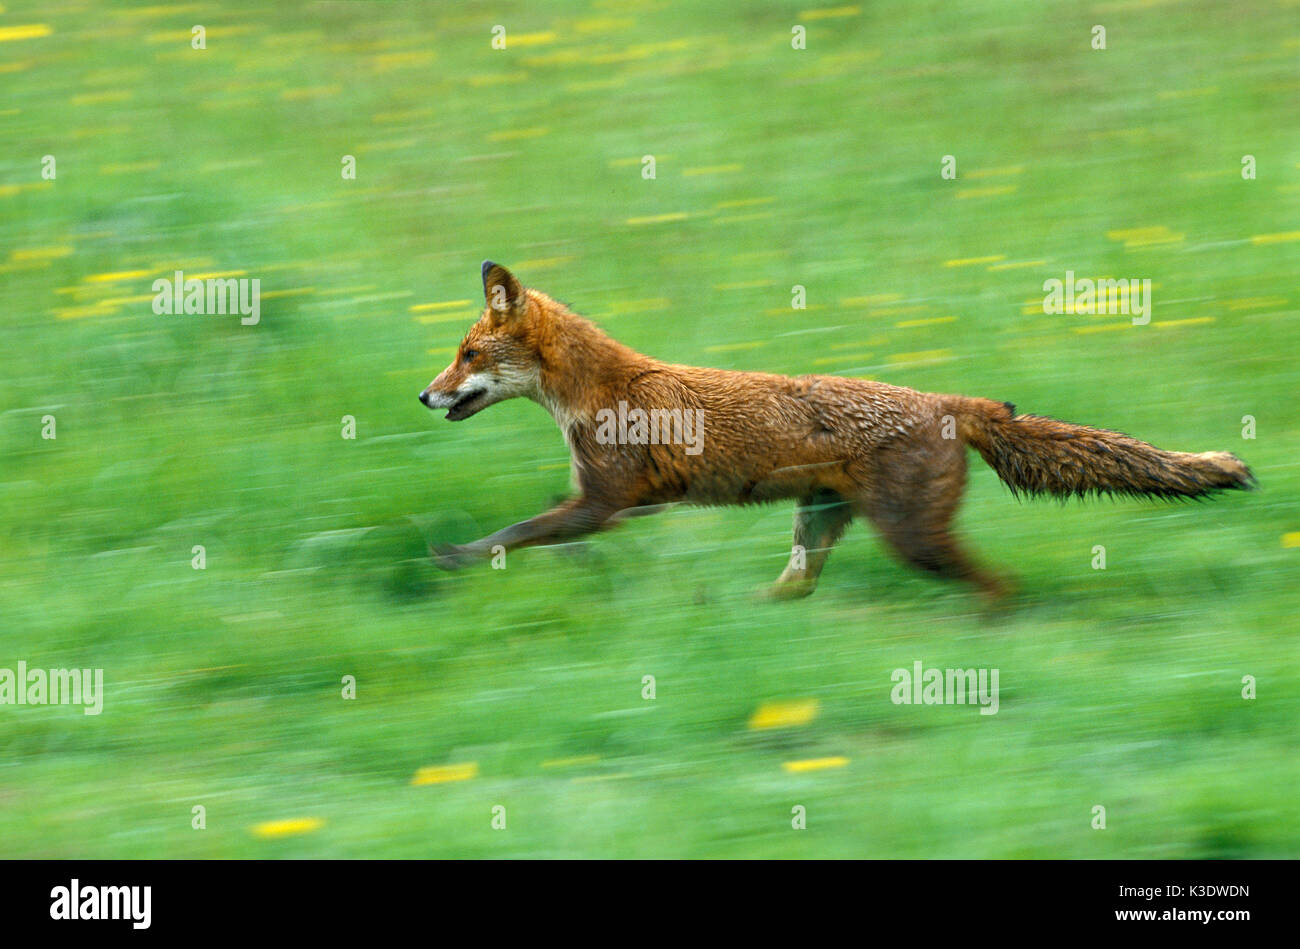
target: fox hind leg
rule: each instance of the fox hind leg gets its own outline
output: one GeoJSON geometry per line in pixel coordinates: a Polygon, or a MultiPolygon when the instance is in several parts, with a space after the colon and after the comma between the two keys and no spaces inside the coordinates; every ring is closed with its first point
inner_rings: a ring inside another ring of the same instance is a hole
{"type": "Polygon", "coordinates": [[[946,527],[936,528],[919,525],[912,527],[899,527],[881,528],[881,534],[905,562],[914,567],[940,577],[965,581],[977,587],[987,600],[994,603],[1004,600],[1012,591],[1009,583],[976,564],[962,548],[946,527]]]}
{"type": "Polygon", "coordinates": [[[927,450],[903,447],[899,451],[884,453],[876,459],[876,472],[869,489],[860,500],[859,507],[901,559],[910,566],[940,577],[972,583],[989,602],[1000,602],[1013,591],[1010,584],[977,564],[962,548],[950,530],[951,522],[959,506],[966,479],[966,461],[964,449],[959,441],[926,445],[927,450]]]}
{"type": "Polygon", "coordinates": [[[853,516],[852,508],[837,492],[823,489],[801,499],[794,516],[794,545],[788,565],[768,593],[772,598],[791,599],[809,595],[815,588],[821,571],[832,548],[845,531],[853,516]]]}

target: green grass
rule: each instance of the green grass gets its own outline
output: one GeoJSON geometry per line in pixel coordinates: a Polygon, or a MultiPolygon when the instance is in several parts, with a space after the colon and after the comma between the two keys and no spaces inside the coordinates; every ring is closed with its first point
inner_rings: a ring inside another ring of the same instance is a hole
{"type": "Polygon", "coordinates": [[[1036,5],[865,3],[857,14],[812,19],[801,5],[597,2],[539,12],[525,3],[226,5],[223,12],[9,2],[0,18],[0,260],[7,338],[0,355],[0,666],[103,667],[106,709],[0,706],[0,855],[14,857],[1280,857],[1300,852],[1297,551],[1281,539],[1300,529],[1297,242],[1250,240],[1300,228],[1295,19],[1282,4],[1036,5]],[[667,360],[789,373],[836,372],[1013,401],[1022,410],[1123,430],[1173,450],[1235,450],[1253,466],[1263,490],[1199,505],[1017,503],[976,458],[961,528],[983,560],[1013,572],[1024,592],[1010,616],[982,618],[969,592],[905,571],[858,525],[835,553],[814,598],[786,605],[756,599],[788,555],[790,509],[671,510],[578,545],[510,554],[507,569],[438,574],[424,559],[428,540],[464,541],[537,512],[568,490],[564,442],[541,407],[508,402],[456,426],[421,408],[414,396],[446,362],[477,306],[411,312],[422,303],[478,299],[481,258],[499,260],[636,348],[667,360]],[[268,295],[256,328],[229,317],[153,315],[150,283],[174,271],[246,271],[268,295]],[[1042,315],[1042,281],[1069,271],[1155,282],[1152,325],[1124,327],[1125,317],[1042,315]],[[891,671],[926,664],[1000,669],[1001,711],[891,704],[891,671]],[[818,718],[801,728],[756,733],[745,724],[761,701],[818,698],[818,718]],[[477,762],[473,780],[412,787],[420,766],[477,762]],[[325,820],[312,834],[262,840],[253,825],[302,816],[325,820]],[[782,763],[833,755],[845,767],[790,775],[782,763]],[[207,50],[190,49],[189,27],[207,15],[207,50]],[[49,35],[5,39],[4,29],[37,22],[49,35]],[[808,26],[807,50],[790,49],[793,24],[808,26]],[[507,26],[507,50],[490,49],[492,25],[507,26]],[[793,285],[807,287],[808,310],[789,308],[793,285]],[[793,806],[807,807],[807,831],[790,829],[793,806]],[[191,830],[192,806],[207,807],[207,830],[191,830]],[[942,156],[956,156],[958,179],[940,178],[942,156]],[[1258,678],[1258,699],[1240,698],[1244,675],[1258,678]],[[490,829],[493,806],[506,806],[507,830],[490,829]],[[57,157],[57,179],[40,180],[45,154],[57,157]],[[657,178],[641,178],[641,156],[656,155],[657,178]],[[40,438],[44,415],[57,417],[57,439],[40,438]],[[1093,806],[1107,808],[1107,830],[1091,829],[1093,806]],[[207,569],[191,569],[192,546],[206,547],[207,569]],[[1098,20],[1109,48],[1089,47],[1098,20]]]}

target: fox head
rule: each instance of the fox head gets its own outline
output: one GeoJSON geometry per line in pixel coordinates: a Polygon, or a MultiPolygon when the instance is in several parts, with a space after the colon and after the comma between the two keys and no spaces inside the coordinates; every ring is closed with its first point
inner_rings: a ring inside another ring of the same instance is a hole
{"type": "Polygon", "coordinates": [[[485,260],[482,265],[485,305],[481,316],[464,337],[452,362],[419,395],[420,401],[431,409],[448,409],[446,419],[453,421],[463,420],[500,401],[521,396],[537,398],[540,375],[540,356],[530,337],[529,305],[535,306],[518,280],[505,267],[485,260]]]}

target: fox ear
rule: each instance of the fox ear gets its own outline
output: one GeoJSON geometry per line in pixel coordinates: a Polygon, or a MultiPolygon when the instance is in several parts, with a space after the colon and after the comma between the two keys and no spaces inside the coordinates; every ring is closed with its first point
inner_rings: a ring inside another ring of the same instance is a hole
{"type": "Polygon", "coordinates": [[[523,288],[515,276],[504,267],[486,259],[481,266],[486,304],[499,314],[504,316],[523,311],[526,300],[523,288]]]}

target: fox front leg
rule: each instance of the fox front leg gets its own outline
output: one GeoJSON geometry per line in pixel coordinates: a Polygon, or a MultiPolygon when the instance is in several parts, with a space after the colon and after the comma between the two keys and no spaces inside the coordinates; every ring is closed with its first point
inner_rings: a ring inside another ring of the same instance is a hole
{"type": "Polygon", "coordinates": [[[454,570],[490,557],[498,546],[508,551],[527,546],[556,543],[593,533],[605,525],[618,510],[608,504],[583,497],[566,502],[547,512],[524,521],[519,522],[469,544],[430,546],[430,553],[435,563],[443,569],[454,570]]]}

